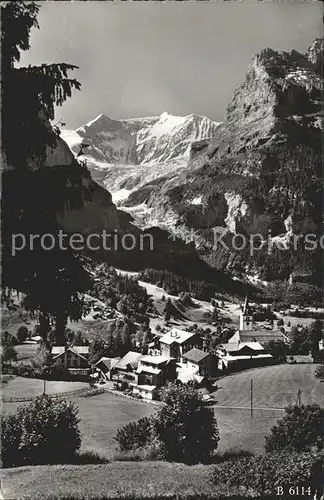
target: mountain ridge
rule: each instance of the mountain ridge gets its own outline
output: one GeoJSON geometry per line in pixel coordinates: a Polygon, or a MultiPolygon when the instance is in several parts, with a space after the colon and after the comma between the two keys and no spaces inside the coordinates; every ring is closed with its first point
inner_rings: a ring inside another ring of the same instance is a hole
{"type": "MultiPolygon", "coordinates": [[[[184,116],[178,116],[172,115],[164,111],[160,116],[118,119],[113,119],[102,113],[92,120],[75,130],[76,134],[80,136],[80,144],[84,139],[89,145],[87,156],[96,160],[114,164],[131,164],[136,165],[155,164],[169,161],[173,159],[186,161],[189,157],[190,143],[212,136],[219,125],[219,123],[202,116],[191,114],[184,116]]],[[[62,130],[62,138],[66,137],[68,143],[71,132],[62,130]]],[[[72,149],[76,149],[76,145],[70,142],[72,149]]]]}

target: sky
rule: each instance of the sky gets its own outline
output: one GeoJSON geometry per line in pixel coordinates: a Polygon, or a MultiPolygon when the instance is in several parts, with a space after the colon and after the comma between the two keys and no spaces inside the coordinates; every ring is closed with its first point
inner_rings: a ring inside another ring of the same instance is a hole
{"type": "Polygon", "coordinates": [[[70,74],[81,82],[81,91],[75,91],[70,99],[57,110],[57,119],[63,118],[67,128],[77,128],[101,113],[116,119],[158,115],[166,111],[174,115],[196,114],[206,116],[216,121],[222,121],[234,90],[243,82],[249,63],[255,54],[265,47],[288,51],[295,49],[305,53],[315,37],[323,36],[322,17],[323,4],[319,2],[182,2],[115,2],[102,1],[42,2],[38,19],[41,30],[33,29],[31,35],[31,50],[22,53],[21,65],[61,62],[71,63],[80,67],[70,74]]]}

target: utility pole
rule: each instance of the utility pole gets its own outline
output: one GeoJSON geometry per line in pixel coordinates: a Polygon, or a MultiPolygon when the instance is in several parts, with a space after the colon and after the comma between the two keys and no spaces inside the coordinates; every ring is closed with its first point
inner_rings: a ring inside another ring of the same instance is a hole
{"type": "Polygon", "coordinates": [[[296,404],[298,406],[302,405],[301,404],[301,389],[298,389],[296,404]]]}
{"type": "Polygon", "coordinates": [[[46,392],[46,380],[44,377],[43,384],[43,393],[45,396],[46,392]]]}
{"type": "Polygon", "coordinates": [[[253,417],[253,380],[251,377],[250,397],[251,395],[251,417],[253,417]]]}

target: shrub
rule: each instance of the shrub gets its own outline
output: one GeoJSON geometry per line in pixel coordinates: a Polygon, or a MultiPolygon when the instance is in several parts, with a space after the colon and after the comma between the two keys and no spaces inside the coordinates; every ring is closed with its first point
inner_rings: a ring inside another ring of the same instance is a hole
{"type": "Polygon", "coordinates": [[[324,458],[323,453],[295,452],[282,452],[280,453],[268,454],[264,456],[246,457],[240,459],[232,460],[218,464],[213,471],[211,480],[215,485],[223,484],[229,487],[243,487],[247,490],[253,490],[260,495],[267,494],[275,496],[277,492],[277,487],[282,487],[284,492],[288,497],[290,487],[294,490],[296,496],[296,486],[298,485],[299,493],[304,486],[308,499],[310,496],[310,492],[322,492],[322,480],[324,469],[324,458]]]}
{"type": "Polygon", "coordinates": [[[324,380],[324,364],[323,364],[319,366],[318,366],[315,371],[315,377],[321,380],[324,380]]]}
{"type": "Polygon", "coordinates": [[[114,439],[118,444],[119,450],[123,452],[126,451],[134,450],[145,447],[150,441],[152,436],[151,429],[151,421],[149,418],[145,417],[138,420],[139,421],[132,422],[119,429],[118,430],[116,436],[114,439]]]}
{"type": "Polygon", "coordinates": [[[291,406],[286,408],[286,415],[276,423],[278,424],[271,428],[271,434],[266,437],[266,451],[270,452],[278,450],[287,449],[300,451],[304,450],[309,451],[313,446],[319,450],[324,449],[324,409],[316,404],[311,405],[291,406]]]}
{"type": "Polygon", "coordinates": [[[282,363],[286,362],[287,358],[288,348],[287,344],[281,340],[271,340],[265,344],[264,347],[267,353],[271,354],[276,362],[281,363],[282,363]]]}
{"type": "Polygon", "coordinates": [[[5,415],[2,419],[2,458],[3,466],[8,467],[27,464],[35,465],[40,464],[63,463],[72,461],[81,444],[80,432],[78,426],[79,420],[77,416],[78,410],[73,404],[63,400],[55,400],[46,395],[42,395],[28,405],[21,406],[15,414],[5,415]]]}
{"type": "Polygon", "coordinates": [[[22,343],[28,338],[28,328],[25,326],[20,326],[17,331],[17,342],[21,344],[22,343]]]}
{"type": "Polygon", "coordinates": [[[197,390],[187,384],[180,385],[171,383],[161,390],[161,399],[165,404],[160,408],[155,417],[152,418],[153,427],[157,445],[160,448],[161,454],[166,460],[189,463],[208,462],[217,447],[219,439],[219,433],[216,420],[212,409],[208,408],[197,390]]]}
{"type": "Polygon", "coordinates": [[[12,361],[16,361],[17,359],[17,353],[13,345],[10,344],[6,345],[4,344],[2,347],[2,364],[6,364],[7,362],[10,366],[12,361]]]}
{"type": "Polygon", "coordinates": [[[17,465],[20,465],[21,460],[20,458],[19,447],[22,433],[22,429],[21,424],[16,414],[10,414],[6,415],[1,415],[1,459],[3,467],[9,467],[17,465]]]}

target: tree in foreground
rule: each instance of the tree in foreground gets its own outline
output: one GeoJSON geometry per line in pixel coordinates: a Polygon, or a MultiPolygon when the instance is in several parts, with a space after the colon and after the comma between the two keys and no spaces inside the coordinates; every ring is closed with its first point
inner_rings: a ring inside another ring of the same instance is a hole
{"type": "Polygon", "coordinates": [[[45,339],[53,325],[58,344],[64,344],[67,318],[73,321],[79,319],[86,310],[81,293],[91,288],[91,279],[82,266],[77,255],[67,250],[61,250],[57,245],[50,251],[45,251],[40,242],[40,237],[50,233],[57,243],[60,227],[58,215],[68,210],[81,208],[92,196],[90,175],[85,167],[75,161],[63,168],[59,165],[45,169],[47,146],[53,147],[57,144],[59,131],[49,126],[54,117],[54,107],[62,105],[75,89],[80,89],[80,82],[67,76],[76,66],[63,63],[23,67],[15,67],[20,60],[20,52],[30,49],[30,32],[33,27],[38,28],[37,18],[40,6],[35,3],[18,0],[14,2],[3,2],[1,9],[1,40],[2,44],[1,73],[2,108],[1,112],[2,134],[3,185],[1,206],[2,214],[2,301],[10,302],[12,292],[16,290],[24,296],[23,306],[38,315],[41,336],[45,339]],[[28,245],[14,255],[12,247],[12,234],[22,234],[29,243],[31,235],[39,235],[32,250],[28,245]]]}
{"type": "Polygon", "coordinates": [[[320,365],[316,368],[315,373],[315,377],[321,380],[324,380],[324,364],[320,365]]]}
{"type": "Polygon", "coordinates": [[[4,467],[9,467],[23,465],[51,464],[56,463],[69,463],[74,457],[81,444],[81,437],[79,429],[78,409],[73,403],[62,400],[56,400],[46,395],[42,395],[29,404],[21,406],[16,413],[2,416],[1,426],[2,432],[2,463],[4,467]]]}
{"type": "Polygon", "coordinates": [[[265,447],[267,452],[271,452],[283,450],[309,451],[313,449],[321,450],[324,449],[324,409],[315,403],[311,405],[290,406],[285,409],[286,413],[282,419],[278,420],[277,425],[273,426],[270,435],[266,437],[266,443],[265,447]]]}
{"type": "Polygon", "coordinates": [[[289,498],[293,496],[296,498],[316,498],[320,499],[323,491],[324,456],[322,452],[312,453],[308,452],[286,451],[263,455],[233,459],[216,465],[212,473],[212,481],[216,486],[225,485],[229,488],[234,488],[238,490],[244,489],[249,492],[248,498],[252,497],[251,490],[258,495],[258,498],[289,498]],[[317,496],[314,497],[315,492],[317,496]]]}
{"type": "Polygon", "coordinates": [[[161,392],[161,398],[164,404],[152,419],[153,432],[164,459],[176,462],[193,463],[208,462],[217,448],[219,439],[219,432],[216,420],[212,409],[208,408],[197,390],[187,385],[178,385],[174,383],[169,383],[161,392]]]}
{"type": "Polygon", "coordinates": [[[11,366],[11,362],[13,361],[17,361],[17,352],[13,345],[9,344],[4,344],[2,347],[2,363],[3,365],[7,363],[11,366]]]}
{"type": "Polygon", "coordinates": [[[288,353],[288,346],[284,341],[280,340],[270,340],[270,341],[266,343],[264,347],[267,353],[271,354],[276,362],[278,363],[282,363],[286,362],[286,357],[288,353]]]}

